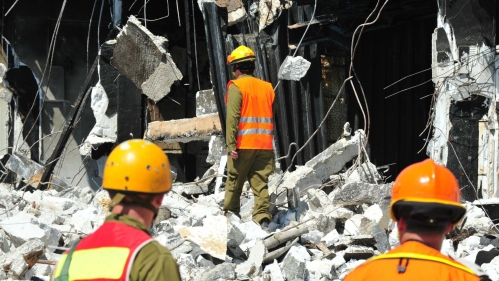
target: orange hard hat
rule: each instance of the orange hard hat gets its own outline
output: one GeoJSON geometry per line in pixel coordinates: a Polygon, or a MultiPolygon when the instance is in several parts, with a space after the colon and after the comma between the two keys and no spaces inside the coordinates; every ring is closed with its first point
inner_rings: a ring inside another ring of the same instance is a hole
{"type": "Polygon", "coordinates": [[[172,188],[172,180],[169,161],[165,153],[156,145],[148,141],[140,139],[132,139],[124,142],[118,145],[110,154],[105,164],[102,184],[104,189],[118,191],[155,194],[166,193],[172,188]]]}
{"type": "MultiPolygon", "coordinates": [[[[464,215],[466,211],[466,207],[460,203],[461,198],[461,194],[458,182],[452,172],[445,167],[436,163],[431,159],[426,160],[413,164],[405,168],[397,177],[393,185],[392,190],[390,209],[391,216],[394,221],[398,221],[401,215],[400,212],[401,208],[405,206],[412,210],[410,214],[422,214],[430,218],[435,217],[441,220],[450,222],[454,224],[458,223],[464,215]]],[[[430,221],[435,221],[431,218],[430,221]]]]}
{"type": "Polygon", "coordinates": [[[240,46],[233,50],[231,54],[227,57],[227,64],[233,64],[241,62],[250,61],[255,61],[256,59],[254,52],[249,48],[243,45],[240,45],[240,46]]]}

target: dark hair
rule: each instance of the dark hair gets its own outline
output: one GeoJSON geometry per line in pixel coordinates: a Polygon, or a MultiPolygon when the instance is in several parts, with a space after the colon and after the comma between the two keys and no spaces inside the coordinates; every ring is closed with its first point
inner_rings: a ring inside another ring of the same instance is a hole
{"type": "Polygon", "coordinates": [[[243,74],[252,75],[255,69],[255,65],[254,61],[245,61],[243,62],[237,63],[233,65],[234,69],[234,70],[239,69],[243,74]]]}
{"type": "Polygon", "coordinates": [[[445,234],[447,228],[451,223],[447,221],[448,222],[441,222],[433,225],[429,225],[421,222],[420,220],[416,220],[412,218],[405,218],[406,224],[406,231],[408,232],[415,233],[423,235],[440,235],[445,234]]]}
{"type": "Polygon", "coordinates": [[[400,205],[394,206],[399,214],[401,219],[402,217],[406,223],[406,230],[409,232],[415,233],[423,235],[439,235],[444,234],[447,228],[451,224],[451,211],[445,208],[434,208],[422,209],[414,208],[414,206],[408,205],[400,205]]]}

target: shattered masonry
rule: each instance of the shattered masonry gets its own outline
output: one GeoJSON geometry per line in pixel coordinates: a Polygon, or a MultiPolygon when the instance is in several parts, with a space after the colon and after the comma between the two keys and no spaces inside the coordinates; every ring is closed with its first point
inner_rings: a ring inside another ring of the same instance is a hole
{"type": "Polygon", "coordinates": [[[351,46],[353,33],[371,12],[370,1],[322,1],[320,8],[291,1],[259,1],[249,5],[239,0],[223,0],[176,3],[152,3],[127,7],[124,1],[103,1],[105,12],[89,21],[92,2],[68,3],[60,25],[55,22],[61,0],[49,5],[40,0],[15,3],[4,23],[0,70],[0,280],[48,280],[62,254],[74,242],[98,229],[108,214],[110,200],[107,192],[99,188],[106,156],[115,144],[131,138],[143,138],[158,144],[169,156],[174,183],[171,192],[166,195],[151,231],[155,239],[170,250],[179,267],[182,280],[339,280],[367,259],[390,250],[398,244],[397,226],[390,218],[388,198],[395,176],[403,167],[426,155],[451,169],[459,180],[467,209],[466,218],[447,235],[441,251],[451,257],[476,263],[494,280],[499,280],[499,216],[498,181],[499,145],[497,109],[499,54],[495,25],[497,5],[494,1],[403,0],[390,1],[374,23],[363,27],[358,46],[351,46]],[[269,181],[273,217],[267,233],[251,220],[254,197],[246,182],[241,202],[241,218],[223,212],[226,156],[224,134],[224,97],[231,70],[225,63],[226,54],[242,43],[255,50],[257,65],[255,75],[276,85],[275,125],[277,169],[269,181]],[[55,159],[55,169],[46,175],[51,156],[55,159]],[[352,75],[352,85],[341,86],[352,75]],[[315,133],[303,150],[294,154],[315,133]]]}

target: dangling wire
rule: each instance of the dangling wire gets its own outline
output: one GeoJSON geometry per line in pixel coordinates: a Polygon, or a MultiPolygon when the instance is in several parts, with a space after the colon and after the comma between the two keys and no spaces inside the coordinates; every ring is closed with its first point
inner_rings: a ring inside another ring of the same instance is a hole
{"type": "Polygon", "coordinates": [[[88,75],[89,67],[89,41],[91,30],[91,25],[95,9],[97,2],[97,0],[95,0],[94,3],[90,19],[89,24],[87,39],[87,59],[86,63],[87,69],[87,73],[88,75]]]}
{"type": "Polygon", "coordinates": [[[196,73],[198,85],[198,91],[200,90],[200,86],[199,69],[198,62],[197,47],[196,28],[195,11],[194,4],[194,0],[191,0],[192,6],[193,21],[194,41],[195,56],[196,66],[196,73]]]}
{"type": "Polygon", "coordinates": [[[100,29],[102,14],[104,5],[104,1],[106,0],[102,0],[101,5],[100,13],[99,17],[98,26],[97,35],[98,51],[100,48],[100,29]]]}

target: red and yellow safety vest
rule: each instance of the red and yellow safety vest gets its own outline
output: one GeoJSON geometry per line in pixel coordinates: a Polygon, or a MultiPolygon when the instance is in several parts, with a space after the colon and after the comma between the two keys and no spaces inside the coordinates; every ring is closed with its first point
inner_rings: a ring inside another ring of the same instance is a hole
{"type": "MultiPolygon", "coordinates": [[[[227,90],[231,84],[236,84],[242,95],[242,103],[238,128],[236,149],[256,149],[273,150],[273,131],[274,127],[273,120],[273,113],[272,106],[274,101],[275,95],[271,84],[262,80],[249,76],[244,76],[228,82],[227,90]]],[[[228,92],[225,97],[226,105],[228,101],[228,92]]]]}
{"type": "MultiPolygon", "coordinates": [[[[153,240],[151,236],[141,230],[119,222],[105,222],[99,229],[79,242],[72,255],[69,270],[69,280],[119,280],[128,281],[133,262],[138,252],[146,245],[153,240]]],[[[54,279],[60,276],[63,265],[67,257],[67,252],[61,257],[54,274],[54,279]]]]}

